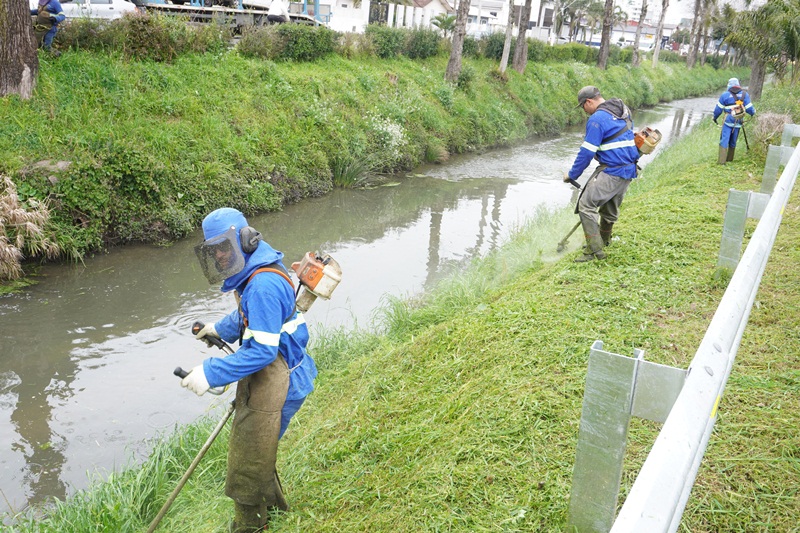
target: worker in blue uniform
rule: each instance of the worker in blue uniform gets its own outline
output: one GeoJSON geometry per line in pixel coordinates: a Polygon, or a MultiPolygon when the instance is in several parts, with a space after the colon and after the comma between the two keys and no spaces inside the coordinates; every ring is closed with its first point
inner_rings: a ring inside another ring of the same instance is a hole
{"type": "Polygon", "coordinates": [[[249,225],[241,211],[222,207],[210,213],[202,223],[205,240],[194,249],[204,273],[212,284],[222,282],[222,292],[234,292],[238,304],[237,309],[215,323],[205,325],[196,335],[200,340],[208,336],[221,338],[227,342],[240,341],[241,346],[234,354],[221,358],[212,357],[197,366],[182,380],[181,385],[201,396],[211,388],[238,382],[235,403],[235,416],[230,435],[225,494],[234,500],[235,513],[231,530],[235,533],[251,532],[266,525],[272,510],[288,510],[276,469],[277,446],[291,419],[312,390],[317,371],[314,361],[306,351],[309,335],[303,314],[296,309],[294,287],[282,262],[283,253],[275,250],[249,225]]]}
{"type": "Polygon", "coordinates": [[[56,55],[61,55],[56,51],[52,51],[52,44],[55,36],[58,30],[58,25],[66,19],[62,6],[58,0],[39,0],[37,8],[31,10],[30,14],[36,17],[34,24],[34,31],[40,46],[45,50],[56,55]]]}
{"type": "Polygon", "coordinates": [[[720,97],[714,110],[713,117],[714,122],[718,125],[718,119],[722,113],[726,114],[722,127],[719,145],[718,163],[723,164],[733,160],[739,132],[743,126],[744,114],[755,115],[755,109],[747,92],[741,86],[738,78],[732,78],[728,80],[727,89],[720,97]]]}
{"type": "Polygon", "coordinates": [[[586,242],[583,255],[577,258],[575,262],[584,262],[607,258],[603,248],[610,243],[613,225],[618,220],[620,204],[631,181],[637,176],[639,153],[635,143],[631,112],[619,98],[605,100],[596,86],[585,86],[578,92],[578,105],[589,115],[584,141],[574,162],[564,181],[576,181],[594,158],[600,163],[583,188],[576,206],[576,212],[580,218],[586,242]]]}

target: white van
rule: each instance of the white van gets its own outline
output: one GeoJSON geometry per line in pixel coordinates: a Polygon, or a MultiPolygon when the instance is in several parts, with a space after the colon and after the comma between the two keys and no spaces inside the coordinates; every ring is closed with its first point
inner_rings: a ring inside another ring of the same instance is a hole
{"type": "MultiPolygon", "coordinates": [[[[82,17],[112,20],[120,18],[127,12],[134,12],[138,9],[135,4],[127,0],[60,0],[64,13],[68,20],[82,17]]],[[[30,0],[30,9],[38,9],[38,0],[30,0]]]]}

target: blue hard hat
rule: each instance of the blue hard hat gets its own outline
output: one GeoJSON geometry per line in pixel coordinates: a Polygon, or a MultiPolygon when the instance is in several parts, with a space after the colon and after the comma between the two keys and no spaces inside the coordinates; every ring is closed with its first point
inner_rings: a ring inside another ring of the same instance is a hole
{"type": "Polygon", "coordinates": [[[727,88],[730,89],[734,87],[741,87],[738,78],[730,78],[728,81],[727,88]]]}
{"type": "Polygon", "coordinates": [[[207,240],[222,234],[232,228],[236,228],[237,232],[248,225],[247,220],[241,212],[232,208],[219,208],[206,216],[202,223],[204,238],[207,240]]]}

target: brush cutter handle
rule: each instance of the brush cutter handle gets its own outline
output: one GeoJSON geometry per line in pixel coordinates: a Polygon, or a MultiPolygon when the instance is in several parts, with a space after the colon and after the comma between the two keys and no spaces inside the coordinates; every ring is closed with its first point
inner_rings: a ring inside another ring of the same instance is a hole
{"type": "Polygon", "coordinates": [[[569,178],[568,183],[577,189],[579,189],[580,191],[581,187],[580,185],[576,180],[570,179],[569,178]]]}
{"type": "MultiPolygon", "coordinates": [[[[208,389],[208,393],[215,395],[220,395],[227,391],[228,385],[223,387],[213,387],[208,389]]],[[[190,372],[183,369],[179,366],[174,369],[173,374],[178,377],[182,379],[189,375],[190,372]]]]}
{"type": "MultiPolygon", "coordinates": [[[[222,350],[224,350],[226,343],[221,339],[217,337],[207,335],[199,339],[209,344],[209,346],[213,345],[222,350]]],[[[193,335],[197,335],[205,326],[204,322],[196,321],[192,326],[191,331],[193,335]]]]}

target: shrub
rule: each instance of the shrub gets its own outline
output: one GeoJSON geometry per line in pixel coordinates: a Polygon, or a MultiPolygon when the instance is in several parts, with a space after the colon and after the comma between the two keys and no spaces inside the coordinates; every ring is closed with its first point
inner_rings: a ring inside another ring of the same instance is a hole
{"type": "Polygon", "coordinates": [[[122,52],[128,58],[161,62],[172,62],[178,55],[194,52],[200,53],[221,51],[225,49],[230,38],[230,31],[227,27],[213,23],[190,27],[183,18],[163,15],[136,12],[125,14],[122,18],[112,21],[84,19],[70,21],[57,35],[58,43],[70,48],[95,51],[102,50],[114,50],[122,52]]]}
{"type": "Polygon", "coordinates": [[[436,56],[439,50],[439,45],[440,37],[438,31],[430,29],[418,28],[414,28],[409,33],[404,50],[404,55],[412,59],[424,59],[430,57],[436,56]]]}
{"type": "Polygon", "coordinates": [[[476,58],[480,57],[480,45],[478,40],[473,37],[469,36],[465,36],[463,43],[462,52],[463,57],[469,57],[476,58]]]}
{"type": "Polygon", "coordinates": [[[311,26],[295,24],[282,24],[276,29],[282,43],[282,58],[297,61],[312,61],[333,53],[338,37],[335,32],[323,26],[311,26]]]}
{"type": "Polygon", "coordinates": [[[267,26],[250,26],[243,29],[241,38],[237,45],[237,50],[243,57],[256,57],[266,59],[275,59],[280,55],[282,46],[277,33],[267,26]]]}
{"type": "Polygon", "coordinates": [[[405,33],[402,29],[373,24],[367,26],[366,31],[375,53],[379,57],[384,59],[397,57],[401,53],[405,39],[405,33]]]}
{"type": "MultiPolygon", "coordinates": [[[[482,38],[484,42],[483,47],[483,55],[487,58],[497,60],[499,61],[502,57],[505,39],[505,34],[500,32],[494,32],[482,38]]],[[[509,57],[513,57],[513,52],[509,57]]]]}

